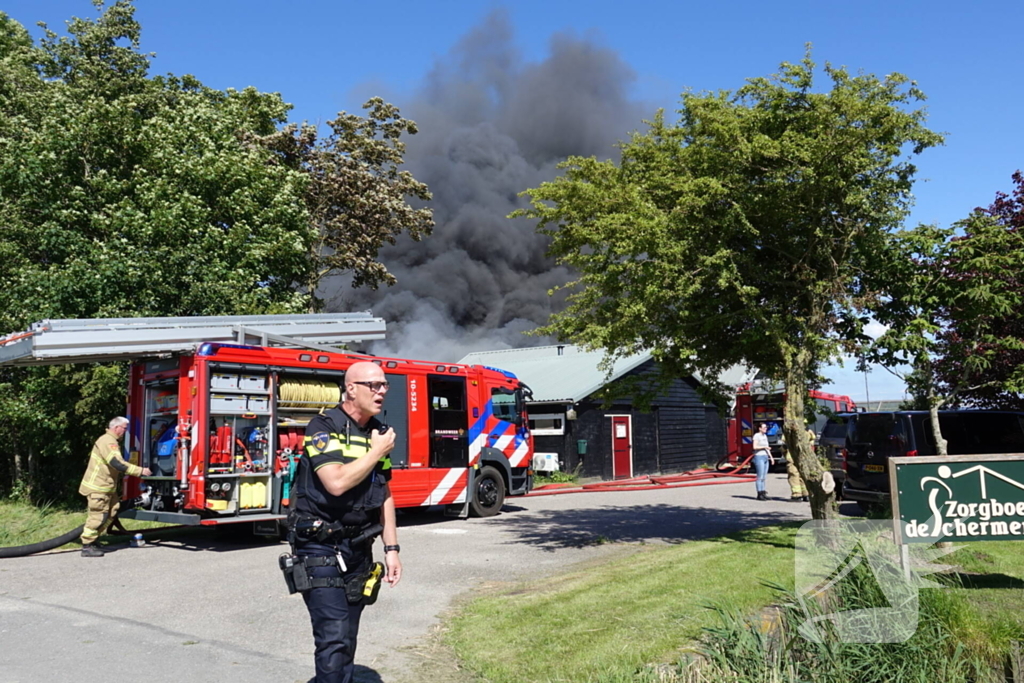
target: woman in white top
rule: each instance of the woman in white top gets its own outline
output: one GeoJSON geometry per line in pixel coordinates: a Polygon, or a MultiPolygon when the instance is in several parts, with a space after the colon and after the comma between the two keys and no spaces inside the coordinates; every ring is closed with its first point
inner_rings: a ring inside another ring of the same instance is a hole
{"type": "Polygon", "coordinates": [[[758,500],[768,500],[766,489],[766,476],[770,465],[774,465],[774,459],[771,455],[771,451],[767,436],[768,422],[762,422],[759,426],[759,431],[753,436],[753,449],[754,453],[753,462],[756,473],[756,479],[755,484],[758,500]]]}

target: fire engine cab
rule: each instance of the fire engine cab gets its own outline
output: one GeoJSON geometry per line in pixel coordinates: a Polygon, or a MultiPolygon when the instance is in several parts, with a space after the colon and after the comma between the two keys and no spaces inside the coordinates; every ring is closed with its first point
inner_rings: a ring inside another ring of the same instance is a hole
{"type": "Polygon", "coordinates": [[[246,316],[72,320],[50,320],[34,324],[28,332],[0,339],[0,363],[28,365],[49,363],[131,360],[127,416],[131,422],[128,441],[129,459],[150,468],[152,476],[126,481],[124,496],[135,504],[120,516],[163,522],[206,525],[252,522],[257,533],[276,534],[289,504],[291,477],[302,453],[305,427],[312,416],[339,403],[345,370],[355,362],[369,360],[383,367],[389,386],[380,420],[396,429],[396,444],[392,454],[391,492],[398,508],[440,505],[458,515],[491,516],[501,509],[506,495],[526,494],[531,489],[533,448],[524,407],[530,390],[511,373],[496,368],[352,354],[328,345],[384,337],[384,321],[365,313],[288,316],[246,316]]]}
{"type": "MultiPolygon", "coordinates": [[[[766,421],[769,425],[768,439],[777,462],[781,459],[783,452],[782,430],[784,415],[785,394],[780,388],[757,380],[737,386],[733,414],[728,423],[727,435],[728,441],[728,454],[719,466],[740,464],[753,455],[753,436],[766,421]]],[[[847,396],[812,390],[808,393],[807,400],[814,403],[816,421],[807,425],[819,435],[829,415],[834,413],[852,411],[856,409],[854,402],[847,396]]]]}

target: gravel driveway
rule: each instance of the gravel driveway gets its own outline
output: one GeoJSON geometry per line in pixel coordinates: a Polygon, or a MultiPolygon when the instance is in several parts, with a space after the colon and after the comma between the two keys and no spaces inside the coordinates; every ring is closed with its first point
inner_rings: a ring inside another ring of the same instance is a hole
{"type": "MultiPolygon", "coordinates": [[[[116,545],[104,559],[81,558],[77,550],[0,561],[0,683],[74,679],[77,683],[107,683],[112,680],[273,683],[306,682],[312,675],[312,636],[300,596],[288,596],[275,560],[288,546],[254,543],[203,532],[151,543],[142,549],[116,545]]],[[[540,579],[572,565],[630,551],[619,542],[679,542],[777,522],[810,518],[807,504],[790,503],[784,475],[769,475],[770,502],[755,501],[753,482],[647,491],[583,493],[510,499],[500,515],[486,519],[455,520],[434,512],[401,515],[399,533],[406,576],[396,589],[382,588],[380,600],[365,613],[357,659],[359,682],[413,683],[429,680],[422,671],[431,633],[454,598],[488,582],[540,579]]]]}

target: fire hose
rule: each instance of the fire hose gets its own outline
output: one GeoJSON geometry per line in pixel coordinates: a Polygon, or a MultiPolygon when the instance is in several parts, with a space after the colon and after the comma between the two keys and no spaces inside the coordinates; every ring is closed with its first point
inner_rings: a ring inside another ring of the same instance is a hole
{"type": "MultiPolygon", "coordinates": [[[[40,553],[55,549],[72,542],[81,536],[85,525],[81,525],[76,528],[64,534],[36,543],[17,546],[0,547],[0,559],[7,558],[21,557],[40,553]]],[[[108,533],[115,535],[126,535],[134,533],[144,533],[148,530],[140,530],[130,531],[123,526],[119,517],[115,517],[112,522],[108,533]]],[[[161,532],[175,527],[171,526],[159,527],[161,532]]]]}
{"type": "Polygon", "coordinates": [[[75,529],[57,537],[31,544],[0,548],[0,558],[20,557],[47,551],[57,548],[74,540],[80,536],[84,528],[84,524],[75,529]]]}
{"type": "Polygon", "coordinates": [[[647,475],[625,479],[598,482],[576,486],[566,486],[558,484],[544,485],[533,490],[526,496],[557,495],[571,493],[577,493],[611,491],[635,491],[741,483],[753,480],[757,477],[753,474],[741,474],[753,457],[752,453],[742,462],[724,470],[721,469],[723,460],[718,463],[715,470],[703,468],[676,475],[647,475]]]}
{"type": "MultiPolygon", "coordinates": [[[[753,480],[756,475],[740,473],[747,468],[752,456],[724,471],[720,460],[715,470],[703,468],[676,475],[648,475],[626,479],[592,483],[579,486],[566,486],[555,484],[542,486],[525,495],[530,496],[555,495],[573,493],[612,491],[634,491],[741,483],[753,480]]],[[[60,536],[33,544],[0,548],[0,558],[20,557],[48,551],[71,542],[81,534],[84,526],[80,526],[60,536]]],[[[116,516],[112,523],[115,533],[122,534],[128,533],[116,516]]]]}

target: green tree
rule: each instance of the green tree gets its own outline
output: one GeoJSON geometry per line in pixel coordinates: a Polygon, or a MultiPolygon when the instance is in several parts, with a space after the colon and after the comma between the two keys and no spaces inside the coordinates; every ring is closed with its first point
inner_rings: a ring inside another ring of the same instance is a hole
{"type": "Polygon", "coordinates": [[[64,38],[48,30],[39,47],[18,43],[0,63],[16,62],[16,76],[24,79],[23,63],[33,65],[37,80],[0,102],[4,133],[0,137],[0,203],[3,220],[3,248],[14,255],[13,266],[1,274],[8,297],[0,309],[0,329],[18,330],[36,318],[211,314],[303,310],[307,301],[295,289],[309,273],[308,252],[314,237],[302,199],[308,181],[301,172],[275,164],[273,152],[248,140],[247,136],[271,134],[285,119],[288,107],[277,94],[211,90],[191,77],[147,76],[149,57],[138,52],[140,29],[129,1],[112,4],[96,21],[73,19],[64,38]]]}
{"type": "Polygon", "coordinates": [[[873,343],[872,358],[891,367],[908,362],[913,370],[904,377],[910,392],[929,408],[938,455],[948,454],[937,416],[940,408],[958,403],[962,396],[1016,393],[1024,389],[1024,367],[1006,361],[1023,357],[1024,341],[1019,334],[1024,324],[1024,290],[1020,285],[1020,273],[1024,271],[1024,235],[981,211],[947,228],[924,225],[897,234],[892,244],[890,270],[881,274],[887,281],[887,294],[875,308],[875,317],[889,329],[873,343]]]}
{"type": "Polygon", "coordinates": [[[622,147],[621,163],[574,157],[563,164],[564,176],[527,191],[533,207],[512,215],[535,217],[552,238],[551,254],[578,271],[566,312],[553,317],[544,331],[617,357],[649,348],[667,376],[681,376],[698,370],[707,378],[736,363],[748,363],[784,383],[786,394],[784,429],[786,440],[809,490],[816,519],[836,515],[829,475],[813,455],[805,431],[805,398],[822,364],[862,338],[863,306],[872,300],[864,276],[887,250],[891,232],[907,215],[915,169],[908,157],[941,142],[941,136],[924,127],[924,112],[907,107],[924,96],[905,76],[850,75],[845,68],[824,67],[832,86],[826,93],[813,90],[814,65],[809,55],[799,64],[782,63],[779,75],[753,79],[734,93],[684,94],[678,124],[669,127],[660,111],[644,133],[635,133],[622,147]]]}
{"type": "MultiPolygon", "coordinates": [[[[0,236],[0,286],[6,294],[0,306],[0,331],[18,331],[38,319],[304,311],[309,298],[295,290],[310,272],[309,251],[315,237],[302,199],[308,183],[303,172],[276,165],[274,152],[251,141],[254,136],[270,135],[284,122],[288,107],[277,94],[211,90],[192,77],[148,76],[149,56],[139,52],[140,31],[131,2],[119,1],[106,8],[96,20],[71,19],[66,37],[47,29],[37,46],[11,18],[0,17],[0,236]]],[[[0,428],[8,477],[28,476],[39,495],[59,499],[72,489],[89,442],[113,415],[124,411],[124,368],[91,365],[0,372],[0,428]]]]}
{"type": "MultiPolygon", "coordinates": [[[[317,232],[312,248],[312,264],[305,283],[305,291],[314,295],[327,275],[350,272],[354,287],[367,285],[375,289],[381,284],[393,285],[396,279],[377,258],[383,244],[394,244],[397,237],[403,233],[418,241],[432,230],[434,223],[431,209],[409,205],[410,199],[426,202],[432,198],[426,186],[401,167],[404,162],[405,144],[400,138],[417,132],[416,123],[401,116],[398,108],[376,97],[363,104],[368,113],[365,118],[343,112],[327,124],[331,132],[322,140],[315,126],[291,124],[281,131],[263,139],[262,143],[278,153],[284,166],[302,170],[310,182],[305,194],[307,211],[317,232]]],[[[313,309],[320,309],[322,301],[313,299],[313,309]]]]}
{"type": "MultiPolygon", "coordinates": [[[[209,89],[193,76],[149,75],[151,56],[139,51],[141,32],[132,0],[96,1],[97,19],[71,19],[64,37],[46,28],[37,45],[17,22],[0,13],[0,291],[0,332],[20,331],[38,319],[63,318],[212,315],[302,312],[316,307],[315,288],[327,272],[351,271],[359,283],[389,282],[390,274],[375,260],[380,245],[406,229],[417,238],[429,230],[429,211],[407,207],[404,197],[429,198],[425,188],[399,169],[403,147],[398,136],[416,131],[392,106],[373,99],[369,120],[340,114],[327,141],[313,140],[292,160],[276,142],[299,134],[287,126],[288,106],[277,93],[209,89]]],[[[66,471],[79,471],[87,445],[124,406],[124,367],[88,366],[25,370],[0,369],[0,470],[0,487],[24,474],[55,499],[74,489],[66,471]]]]}
{"type": "Polygon", "coordinates": [[[1024,248],[1024,176],[1018,170],[1012,177],[1015,188],[1011,194],[997,192],[995,201],[986,209],[977,209],[962,225],[964,237],[955,256],[958,275],[966,288],[976,292],[965,306],[949,309],[948,320],[939,335],[940,346],[935,368],[939,381],[946,387],[959,386],[956,402],[993,408],[1024,408],[1024,314],[1020,301],[1024,293],[1024,269],[1020,266],[1024,248]]]}

